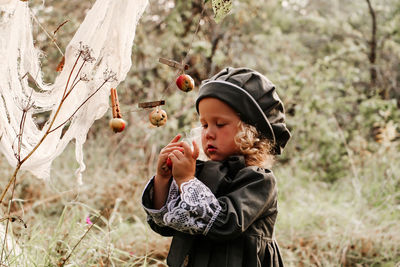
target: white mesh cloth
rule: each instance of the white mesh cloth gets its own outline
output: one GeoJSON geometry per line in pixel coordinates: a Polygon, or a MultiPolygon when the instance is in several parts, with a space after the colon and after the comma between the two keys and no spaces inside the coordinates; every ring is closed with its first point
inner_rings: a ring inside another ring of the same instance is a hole
{"type": "MultiPolygon", "coordinates": [[[[78,111],[69,122],[69,127],[62,136],[62,127],[49,134],[45,140],[33,154],[22,165],[21,169],[28,170],[39,178],[49,178],[52,161],[62,152],[71,140],[75,138],[76,150],[76,158],[79,164],[79,168],[76,172],[79,182],[81,182],[81,174],[85,169],[82,147],[86,139],[87,133],[94,121],[102,117],[109,107],[109,96],[111,87],[116,87],[124,79],[131,66],[131,52],[137,24],[147,5],[148,0],[97,0],[74,36],[66,48],[65,55],[65,66],[52,85],[44,84],[41,78],[41,71],[39,58],[40,52],[34,46],[31,11],[28,5],[29,1],[25,2],[18,0],[0,0],[0,150],[12,166],[16,166],[17,162],[16,156],[18,145],[18,136],[23,113],[22,109],[29,103],[34,104],[27,114],[20,149],[21,160],[36,146],[49,127],[49,120],[42,129],[38,127],[34,117],[37,113],[51,111],[50,119],[53,117],[64,93],[68,78],[79,53],[84,48],[89,47],[94,60],[85,62],[81,74],[87,76],[88,81],[81,80],[79,75],[76,85],[64,103],[53,125],[53,129],[70,118],[83,101],[105,82],[105,76],[110,77],[110,72],[115,73],[115,77],[108,82],[87,102],[78,111]],[[31,88],[28,84],[28,75],[34,79],[39,90],[31,88]]],[[[70,85],[79,68],[84,60],[80,59],[72,75],[70,85]]]]}

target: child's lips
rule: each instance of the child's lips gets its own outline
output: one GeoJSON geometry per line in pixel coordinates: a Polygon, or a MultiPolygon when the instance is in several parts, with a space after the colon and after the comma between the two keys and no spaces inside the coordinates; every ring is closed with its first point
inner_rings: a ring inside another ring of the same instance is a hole
{"type": "Polygon", "coordinates": [[[217,148],[211,145],[207,145],[207,151],[210,153],[215,153],[217,150],[217,148]]]}

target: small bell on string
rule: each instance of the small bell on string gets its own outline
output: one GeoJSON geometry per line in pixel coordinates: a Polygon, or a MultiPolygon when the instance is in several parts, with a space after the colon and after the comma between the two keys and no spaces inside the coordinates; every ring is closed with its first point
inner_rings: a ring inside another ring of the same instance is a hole
{"type": "Polygon", "coordinates": [[[126,125],[126,123],[122,118],[116,89],[115,88],[111,88],[111,95],[112,111],[113,117],[110,121],[109,124],[111,129],[116,133],[121,132],[125,129],[126,125]]]}

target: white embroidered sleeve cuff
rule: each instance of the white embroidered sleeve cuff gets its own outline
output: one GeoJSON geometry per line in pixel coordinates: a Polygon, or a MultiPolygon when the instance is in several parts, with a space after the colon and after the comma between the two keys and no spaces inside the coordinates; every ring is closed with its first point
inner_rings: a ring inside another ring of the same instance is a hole
{"type": "Polygon", "coordinates": [[[216,218],[221,210],[221,207],[217,199],[208,187],[196,178],[195,178],[181,185],[181,193],[180,197],[167,201],[167,211],[163,216],[164,224],[176,230],[192,234],[201,234],[206,235],[214,222],[216,218]]]}
{"type": "MultiPolygon", "coordinates": [[[[165,224],[163,220],[164,215],[168,212],[167,207],[168,203],[175,199],[179,197],[179,190],[177,185],[175,181],[172,181],[169,191],[169,193],[165,205],[159,209],[155,209],[149,208],[143,205],[143,207],[148,215],[157,225],[161,226],[165,226],[165,224]]],[[[154,194],[153,182],[154,176],[150,182],[145,186],[145,191],[149,189],[149,195],[151,203],[153,202],[153,192],[154,194]],[[147,187],[151,186],[151,188],[150,189],[147,187]]]]}

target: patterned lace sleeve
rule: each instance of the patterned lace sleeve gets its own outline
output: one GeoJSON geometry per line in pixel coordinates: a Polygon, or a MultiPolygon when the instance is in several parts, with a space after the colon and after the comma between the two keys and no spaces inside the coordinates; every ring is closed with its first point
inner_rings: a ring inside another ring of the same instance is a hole
{"type": "Polygon", "coordinates": [[[217,199],[210,190],[210,189],[197,179],[195,178],[187,182],[186,182],[181,185],[181,193],[180,197],[172,199],[167,203],[167,211],[163,218],[164,224],[176,230],[191,234],[201,234],[206,235],[214,222],[220,211],[221,207],[217,199]]]}
{"type": "MultiPolygon", "coordinates": [[[[175,199],[179,197],[179,190],[177,185],[175,181],[172,181],[169,191],[168,198],[167,196],[166,204],[161,208],[159,210],[150,208],[145,205],[143,205],[143,207],[149,217],[149,219],[153,220],[157,225],[161,226],[165,226],[165,224],[163,220],[164,215],[168,212],[167,207],[168,203],[175,199]]],[[[148,191],[149,196],[151,204],[153,201],[153,195],[154,191],[153,184],[153,178],[146,186],[144,192],[148,191]]]]}

